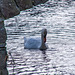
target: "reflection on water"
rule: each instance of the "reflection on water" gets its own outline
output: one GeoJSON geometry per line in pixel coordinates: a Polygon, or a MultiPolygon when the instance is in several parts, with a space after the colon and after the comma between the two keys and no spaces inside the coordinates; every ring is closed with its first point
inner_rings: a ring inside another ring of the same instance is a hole
{"type": "MultiPolygon", "coordinates": [[[[5,24],[7,32],[7,38],[8,36],[7,43],[7,48],[8,52],[11,52],[13,58],[15,63],[14,72],[15,75],[41,75],[45,74],[58,75],[74,75],[75,73],[75,51],[75,31],[75,2],[73,1],[70,5],[65,2],[58,2],[56,5],[55,2],[53,7],[49,0],[47,3],[39,5],[25,11],[22,11],[19,15],[15,17],[5,21],[5,24]],[[42,28],[46,28],[48,32],[47,39],[47,43],[49,47],[50,48],[45,51],[37,50],[32,50],[24,49],[24,37],[35,36],[40,36],[40,33],[42,28]]],[[[10,55],[9,54],[8,66],[9,74],[12,75],[13,73],[13,64],[12,66],[11,61],[12,59],[10,55]]]]}
{"type": "Polygon", "coordinates": [[[42,52],[43,56],[43,59],[46,60],[46,50],[43,50],[42,52]]]}

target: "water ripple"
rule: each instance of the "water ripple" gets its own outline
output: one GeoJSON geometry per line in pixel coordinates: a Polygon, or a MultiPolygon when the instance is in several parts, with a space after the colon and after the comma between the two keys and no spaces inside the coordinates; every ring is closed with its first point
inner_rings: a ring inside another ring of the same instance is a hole
{"type": "Polygon", "coordinates": [[[16,16],[13,18],[6,20],[5,23],[6,28],[7,32],[7,38],[8,36],[7,43],[7,50],[9,53],[10,51],[15,63],[14,64],[11,57],[9,54],[8,66],[8,70],[10,75],[12,75],[14,73],[16,75],[75,75],[75,51],[75,31],[75,7],[74,0],[70,5],[66,3],[60,2],[52,4],[51,3],[49,0],[47,3],[39,5],[27,10],[21,12],[20,15],[16,16]],[[40,33],[42,28],[47,28],[48,32],[47,39],[47,43],[49,47],[50,48],[45,51],[35,50],[32,50],[24,49],[24,37],[36,36],[40,36],[40,33]]]}

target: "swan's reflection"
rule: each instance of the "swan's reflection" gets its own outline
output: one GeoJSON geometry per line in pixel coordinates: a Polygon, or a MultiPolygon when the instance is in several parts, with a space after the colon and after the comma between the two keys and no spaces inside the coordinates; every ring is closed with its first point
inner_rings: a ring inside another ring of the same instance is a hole
{"type": "Polygon", "coordinates": [[[43,55],[43,60],[46,61],[47,55],[46,54],[46,50],[41,50],[43,55]]]}
{"type": "Polygon", "coordinates": [[[47,57],[46,56],[46,50],[41,50],[43,55],[43,60],[45,61],[47,57]]]}
{"type": "Polygon", "coordinates": [[[47,62],[48,62],[52,59],[49,59],[46,53],[46,50],[41,50],[43,55],[43,60],[47,62]]]}

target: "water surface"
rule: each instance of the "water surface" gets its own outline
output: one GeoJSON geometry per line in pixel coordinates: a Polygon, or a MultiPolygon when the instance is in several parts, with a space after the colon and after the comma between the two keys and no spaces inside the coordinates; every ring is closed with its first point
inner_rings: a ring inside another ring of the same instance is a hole
{"type": "Polygon", "coordinates": [[[53,5],[49,0],[47,3],[39,5],[27,10],[21,12],[20,15],[16,16],[5,21],[5,24],[7,32],[8,39],[7,40],[7,51],[11,53],[14,60],[15,64],[11,63],[12,59],[10,55],[9,54],[9,59],[7,65],[8,63],[8,70],[10,75],[12,75],[13,73],[13,65],[14,67],[14,74],[16,75],[75,75],[75,4],[74,0],[71,4],[61,2],[57,3],[53,3],[53,5]],[[35,50],[32,50],[24,49],[24,37],[37,36],[39,37],[41,32],[42,28],[46,28],[48,32],[47,39],[47,43],[49,47],[50,48],[45,51],[35,50]]]}

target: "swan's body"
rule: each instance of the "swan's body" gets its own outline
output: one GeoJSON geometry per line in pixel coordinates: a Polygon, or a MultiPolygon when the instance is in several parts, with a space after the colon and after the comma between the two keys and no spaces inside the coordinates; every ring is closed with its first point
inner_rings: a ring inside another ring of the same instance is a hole
{"type": "Polygon", "coordinates": [[[40,47],[41,43],[41,38],[37,38],[31,37],[26,39],[25,37],[24,40],[26,40],[25,45],[24,43],[25,48],[30,49],[36,49],[37,48],[38,49],[40,47]]]}
{"type": "Polygon", "coordinates": [[[45,44],[46,40],[47,30],[46,29],[42,29],[41,37],[35,37],[37,38],[32,37],[28,38],[24,38],[24,48],[29,49],[47,49],[46,42],[45,44]]]}

